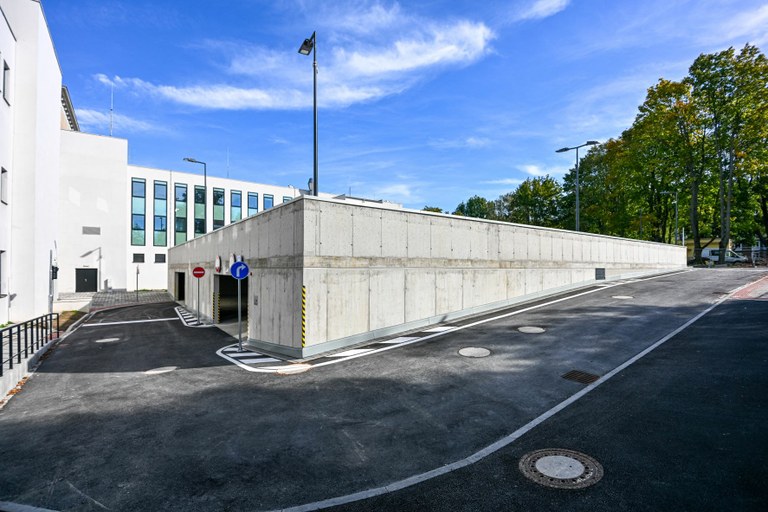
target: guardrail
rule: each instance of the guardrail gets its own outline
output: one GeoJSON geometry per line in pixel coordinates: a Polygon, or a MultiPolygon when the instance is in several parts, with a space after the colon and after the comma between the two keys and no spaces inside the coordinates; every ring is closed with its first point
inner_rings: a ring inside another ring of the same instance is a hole
{"type": "Polygon", "coordinates": [[[59,313],[50,313],[24,322],[0,329],[0,378],[6,369],[12,370],[14,365],[21,365],[23,361],[34,355],[42,347],[50,341],[59,337],[59,313]]]}

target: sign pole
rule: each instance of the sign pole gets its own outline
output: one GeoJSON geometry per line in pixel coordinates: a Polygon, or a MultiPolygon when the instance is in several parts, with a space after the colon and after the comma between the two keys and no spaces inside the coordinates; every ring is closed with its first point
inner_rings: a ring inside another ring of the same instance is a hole
{"type": "Polygon", "coordinates": [[[197,290],[197,324],[200,325],[200,279],[197,279],[198,283],[197,290]]]}
{"type": "Polygon", "coordinates": [[[241,311],[241,279],[237,279],[238,291],[238,352],[243,352],[242,343],[242,334],[241,311]]]}

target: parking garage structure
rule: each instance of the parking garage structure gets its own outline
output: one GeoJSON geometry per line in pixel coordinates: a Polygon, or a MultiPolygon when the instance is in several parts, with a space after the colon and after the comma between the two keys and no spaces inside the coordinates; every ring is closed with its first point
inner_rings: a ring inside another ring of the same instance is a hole
{"type": "Polygon", "coordinates": [[[686,268],[685,249],[679,246],[396,208],[383,204],[357,204],[342,200],[304,196],[170,249],[168,288],[188,309],[200,309],[202,317],[215,323],[237,314],[237,292],[228,270],[232,263],[242,260],[250,266],[250,276],[244,280],[241,300],[247,348],[289,358],[305,359],[378,338],[505,307],[551,294],[593,285],[601,281],[643,276],[686,268]],[[199,265],[207,271],[199,281],[191,273],[199,265]],[[198,284],[200,288],[200,304],[196,303],[198,284]]]}

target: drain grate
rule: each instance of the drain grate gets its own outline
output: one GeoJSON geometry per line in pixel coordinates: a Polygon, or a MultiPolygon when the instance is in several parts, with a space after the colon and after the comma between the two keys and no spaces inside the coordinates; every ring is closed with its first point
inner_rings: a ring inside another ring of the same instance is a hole
{"type": "Polygon", "coordinates": [[[572,370],[561,376],[565,379],[570,380],[584,384],[590,384],[596,381],[600,378],[599,376],[578,370],[572,370]]]}
{"type": "Polygon", "coordinates": [[[600,463],[588,455],[571,450],[563,449],[544,449],[532,452],[521,458],[519,462],[519,469],[529,479],[544,486],[563,489],[581,489],[595,484],[603,477],[604,471],[600,463]]]}

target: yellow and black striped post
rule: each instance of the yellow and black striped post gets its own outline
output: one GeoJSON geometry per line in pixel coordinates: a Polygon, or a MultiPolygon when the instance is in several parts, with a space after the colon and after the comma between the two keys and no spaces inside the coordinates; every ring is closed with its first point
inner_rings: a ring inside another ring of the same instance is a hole
{"type": "Polygon", "coordinates": [[[302,286],[302,308],[301,313],[302,319],[302,336],[301,334],[302,347],[305,347],[306,341],[306,286],[302,286]]]}

